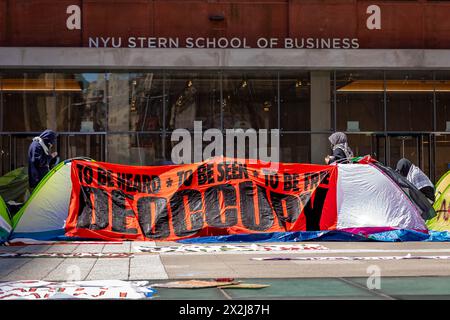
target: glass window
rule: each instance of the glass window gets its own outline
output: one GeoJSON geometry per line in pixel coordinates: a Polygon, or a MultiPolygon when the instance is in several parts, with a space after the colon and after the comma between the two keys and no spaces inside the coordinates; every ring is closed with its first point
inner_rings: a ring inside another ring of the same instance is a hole
{"type": "Polygon", "coordinates": [[[163,73],[110,73],[108,80],[109,107],[108,114],[108,127],[109,131],[160,131],[163,127],[163,73]]]}
{"type": "Polygon", "coordinates": [[[280,73],[280,95],[281,129],[288,131],[311,131],[310,118],[310,80],[308,72],[297,72],[295,73],[280,73]]]}
{"type": "MultiPolygon", "coordinates": [[[[293,163],[311,163],[311,134],[289,133],[282,133],[280,139],[280,162],[293,163]]],[[[324,154],[322,158],[325,158],[326,154],[324,154]]]]}
{"type": "Polygon", "coordinates": [[[11,162],[10,141],[10,136],[8,135],[0,135],[0,175],[3,175],[10,171],[11,171],[11,162]]]}
{"type": "Polygon", "coordinates": [[[87,157],[97,161],[105,161],[105,151],[106,147],[105,142],[105,135],[101,134],[84,135],[84,134],[71,135],[59,134],[59,147],[58,149],[61,160],[74,158],[79,157],[87,157]]]}
{"type": "Polygon", "coordinates": [[[435,81],[436,109],[436,131],[450,131],[450,74],[449,70],[444,72],[436,72],[435,76],[436,82],[435,81]]]}
{"type": "Polygon", "coordinates": [[[104,73],[59,73],[55,75],[55,85],[56,107],[58,111],[57,124],[57,131],[62,132],[97,132],[106,130],[106,82],[104,73]]]}
{"type": "Polygon", "coordinates": [[[433,79],[433,73],[429,71],[425,72],[389,71],[386,75],[387,105],[387,131],[433,131],[433,79]]]}
{"type": "Polygon", "coordinates": [[[336,72],[336,123],[338,131],[384,131],[384,83],[384,76],[382,71],[364,71],[354,71],[336,72]]]}
{"type": "Polygon", "coordinates": [[[155,165],[166,159],[163,142],[160,134],[107,134],[108,154],[107,161],[113,163],[133,165],[155,165]]]}
{"type": "MultiPolygon", "coordinates": [[[[375,157],[376,143],[376,138],[369,134],[347,134],[348,144],[352,150],[355,157],[359,156],[363,156],[370,155],[375,157]]],[[[377,158],[380,161],[385,160],[377,158]]],[[[379,144],[383,144],[380,141],[379,144]]]]}
{"type": "MultiPolygon", "coordinates": [[[[383,134],[372,134],[371,136],[372,140],[371,145],[371,150],[370,155],[378,161],[386,165],[387,164],[386,153],[386,136],[383,134]]],[[[360,151],[361,150],[356,149],[357,155],[362,155],[360,151]]],[[[354,142],[353,138],[351,143],[356,145],[355,140],[354,142]]]]}
{"type": "Polygon", "coordinates": [[[167,127],[170,131],[179,128],[194,129],[194,121],[202,121],[202,128],[221,128],[220,89],[220,72],[187,72],[179,71],[177,72],[170,72],[166,74],[166,79],[165,84],[166,88],[167,106],[166,114],[167,120],[167,127]]]}
{"type": "Polygon", "coordinates": [[[430,140],[428,135],[421,135],[415,134],[413,135],[389,136],[389,144],[390,154],[389,165],[393,168],[395,168],[398,161],[402,158],[406,158],[408,159],[417,166],[421,168],[424,173],[428,175],[430,174],[430,169],[429,165],[430,161],[430,140]]]}
{"type": "Polygon", "coordinates": [[[263,129],[278,128],[278,81],[276,72],[242,72],[225,72],[223,75],[223,121],[224,129],[231,128],[241,128],[246,129],[251,128],[256,129],[263,129]]]}
{"type": "MultiPolygon", "coordinates": [[[[11,135],[11,164],[12,162],[11,170],[21,167],[28,167],[28,150],[33,138],[36,135],[31,135],[25,134],[27,135],[11,135]]],[[[50,152],[56,151],[58,146],[58,141],[55,146],[50,149],[50,152]]]]}
{"type": "Polygon", "coordinates": [[[2,85],[2,100],[3,108],[2,127],[3,131],[24,132],[40,132],[47,128],[56,129],[56,118],[59,111],[56,107],[54,93],[54,73],[24,73],[10,72],[3,74],[2,85]]]}
{"type": "Polygon", "coordinates": [[[444,134],[446,135],[436,135],[436,139],[435,144],[436,148],[435,153],[435,171],[436,183],[440,177],[450,169],[450,135],[444,134]]]}

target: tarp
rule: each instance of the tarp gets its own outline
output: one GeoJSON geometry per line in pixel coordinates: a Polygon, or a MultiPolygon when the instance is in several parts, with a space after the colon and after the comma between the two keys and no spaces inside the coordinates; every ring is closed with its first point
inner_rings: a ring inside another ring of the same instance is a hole
{"type": "Polygon", "coordinates": [[[201,163],[145,167],[120,165],[82,160],[72,160],[61,163],[51,170],[36,188],[29,200],[14,218],[11,239],[17,242],[24,239],[45,240],[176,240],[199,237],[241,234],[259,234],[293,232],[319,232],[353,228],[382,228],[377,231],[414,230],[423,233],[427,231],[422,215],[428,210],[429,204],[422,206],[416,196],[420,192],[390,171],[372,163],[362,164],[315,165],[305,164],[267,164],[233,159],[215,158],[201,163]]]}
{"type": "Polygon", "coordinates": [[[334,229],[337,223],[336,208],[336,189],[337,167],[331,166],[296,164],[278,164],[278,171],[271,170],[270,164],[266,164],[220,158],[216,158],[202,163],[171,166],[149,167],[138,167],[96,162],[74,161],[72,165],[72,192],[69,215],[66,226],[66,235],[109,240],[120,239],[145,240],[176,240],[184,238],[212,235],[301,230],[334,229]]]}
{"type": "Polygon", "coordinates": [[[13,281],[0,283],[0,300],[16,300],[67,299],[141,299],[146,297],[151,298],[157,291],[151,288],[148,281],[133,281],[133,282],[117,280],[78,281],[58,282],[51,282],[36,280],[26,280],[24,281],[13,281]]]}
{"type": "Polygon", "coordinates": [[[246,234],[218,236],[203,237],[180,240],[178,242],[185,244],[214,243],[219,243],[228,242],[232,243],[257,242],[286,242],[321,241],[374,241],[391,242],[414,241],[437,242],[450,242],[450,232],[441,232],[437,231],[421,232],[403,229],[392,229],[392,230],[376,232],[356,232],[352,230],[345,231],[339,230],[313,231],[285,232],[246,234]]]}
{"type": "Polygon", "coordinates": [[[0,195],[0,243],[5,242],[8,238],[12,229],[12,224],[9,216],[8,209],[2,197],[0,195]]]}

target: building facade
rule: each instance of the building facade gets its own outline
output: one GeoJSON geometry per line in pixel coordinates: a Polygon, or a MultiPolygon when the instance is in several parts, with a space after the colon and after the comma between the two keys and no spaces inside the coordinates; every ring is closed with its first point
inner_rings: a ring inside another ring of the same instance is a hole
{"type": "Polygon", "coordinates": [[[171,133],[178,128],[193,130],[194,121],[202,121],[202,129],[217,128],[224,131],[229,128],[280,129],[279,159],[284,162],[323,163],[325,156],[331,152],[327,138],[334,131],[345,131],[356,155],[370,155],[392,167],[403,156],[418,164],[435,182],[450,167],[450,151],[450,3],[445,1],[275,0],[242,1],[116,0],[53,1],[39,0],[0,0],[0,174],[27,164],[27,149],[32,137],[49,127],[59,132],[57,150],[62,158],[85,156],[101,161],[130,164],[149,165],[170,159],[172,146],[171,133]]]}

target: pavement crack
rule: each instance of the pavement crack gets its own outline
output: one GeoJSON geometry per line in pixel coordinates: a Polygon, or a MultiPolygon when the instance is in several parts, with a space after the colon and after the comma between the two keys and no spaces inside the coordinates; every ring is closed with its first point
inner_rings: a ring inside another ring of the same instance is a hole
{"type": "Polygon", "coordinates": [[[167,279],[171,278],[169,276],[169,274],[164,263],[161,255],[159,253],[157,256],[159,260],[161,265],[162,265],[164,271],[167,277],[167,279]]]}
{"type": "Polygon", "coordinates": [[[83,281],[87,280],[92,271],[99,260],[99,258],[96,258],[95,262],[93,264],[89,270],[89,271],[83,279],[83,281]]]}
{"type": "Polygon", "coordinates": [[[380,290],[371,290],[369,289],[365,286],[342,277],[339,277],[338,279],[356,288],[358,288],[375,295],[383,298],[387,300],[396,300],[395,298],[384,293],[380,290]]]}
{"type": "Polygon", "coordinates": [[[130,280],[131,270],[131,258],[132,260],[131,256],[129,259],[128,257],[128,274],[127,278],[128,282],[130,280]]]}
{"type": "Polygon", "coordinates": [[[218,290],[224,295],[227,300],[232,300],[232,297],[223,290],[222,288],[218,287],[218,290]]]}
{"type": "MultiPolygon", "coordinates": [[[[58,269],[63,263],[67,261],[68,258],[63,258],[61,262],[58,264],[43,277],[42,279],[48,279],[51,273],[58,269]]],[[[74,253],[74,252],[78,247],[79,245],[75,246],[70,250],[70,253],[74,253]]],[[[50,250],[48,249],[47,249],[46,252],[50,250]]]]}
{"type": "Polygon", "coordinates": [[[34,260],[32,259],[24,261],[22,264],[20,264],[18,268],[13,269],[9,272],[1,277],[3,278],[1,279],[6,278],[10,275],[19,270],[23,267],[29,263],[30,263],[34,260]]]}
{"type": "Polygon", "coordinates": [[[62,262],[65,262],[67,258],[64,258],[53,268],[43,277],[41,278],[45,280],[46,279],[48,279],[49,275],[54,271],[62,264],[64,263],[62,262]]]}

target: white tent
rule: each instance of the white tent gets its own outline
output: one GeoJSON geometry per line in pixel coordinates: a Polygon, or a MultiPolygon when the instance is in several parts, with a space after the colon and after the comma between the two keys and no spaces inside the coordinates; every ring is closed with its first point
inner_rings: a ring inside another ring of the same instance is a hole
{"type": "Polygon", "coordinates": [[[337,194],[337,208],[338,220],[337,229],[371,227],[392,227],[405,229],[422,230],[427,230],[424,220],[421,216],[421,210],[401,187],[387,175],[378,167],[372,164],[338,164],[338,171],[337,194]]]}

